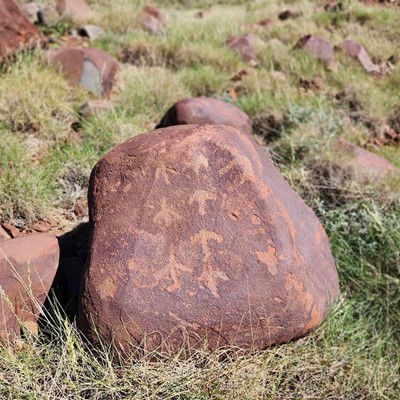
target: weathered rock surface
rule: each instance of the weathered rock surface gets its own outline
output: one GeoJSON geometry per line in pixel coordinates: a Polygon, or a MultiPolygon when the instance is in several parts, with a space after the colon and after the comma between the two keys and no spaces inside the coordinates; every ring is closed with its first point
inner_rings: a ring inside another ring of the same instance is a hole
{"type": "Polygon", "coordinates": [[[329,306],[338,293],[338,277],[325,232],[315,215],[294,192],[275,168],[265,151],[249,136],[232,127],[221,125],[192,126],[161,129],[129,139],[104,156],[94,168],[90,179],[89,198],[92,233],[88,266],[83,281],[78,326],[90,340],[96,343],[99,336],[128,350],[130,343],[152,349],[162,344],[163,350],[175,350],[184,345],[198,346],[205,341],[211,350],[228,344],[250,349],[258,349],[305,335],[321,324],[327,314],[329,306]]]}
{"type": "Polygon", "coordinates": [[[374,74],[380,74],[380,67],[374,64],[366,50],[362,45],[355,41],[350,39],[348,39],[338,45],[337,44],[337,48],[341,49],[344,53],[353,58],[358,59],[358,60],[367,72],[374,74]]]}
{"type": "Polygon", "coordinates": [[[37,3],[33,2],[32,2],[22,5],[22,10],[24,13],[32,23],[34,23],[38,21],[38,14],[41,10],[41,6],[37,3]]]}
{"type": "Polygon", "coordinates": [[[56,237],[45,234],[34,234],[0,242],[0,316],[0,340],[13,340],[19,336],[21,325],[34,332],[37,320],[49,291],[56,273],[59,257],[59,249],[56,237]]]}
{"type": "Polygon", "coordinates": [[[67,14],[71,16],[75,19],[86,19],[92,17],[94,11],[90,7],[85,0],[57,0],[56,7],[57,11],[60,15],[67,14]]]}
{"type": "Polygon", "coordinates": [[[0,62],[4,61],[6,57],[17,52],[22,49],[30,48],[39,44],[43,44],[45,40],[43,36],[32,23],[13,0],[0,0],[0,62]]]}
{"type": "Polygon", "coordinates": [[[142,11],[139,17],[139,21],[143,28],[148,31],[154,34],[159,35],[165,33],[166,23],[164,18],[160,10],[153,6],[147,5],[142,11]]]}
{"type": "Polygon", "coordinates": [[[330,42],[323,38],[318,36],[310,35],[306,35],[299,40],[295,47],[296,48],[300,48],[305,50],[315,57],[323,62],[329,66],[333,65],[334,59],[334,54],[333,47],[330,42]]]}
{"type": "Polygon", "coordinates": [[[116,73],[118,68],[118,64],[111,56],[99,49],[95,48],[66,48],[55,51],[48,52],[47,57],[50,62],[60,66],[63,73],[71,84],[80,84],[88,90],[98,96],[109,96],[112,90],[116,73]]]}
{"type": "Polygon", "coordinates": [[[381,178],[385,178],[395,173],[396,170],[393,164],[381,157],[354,144],[340,138],[336,143],[337,148],[347,153],[351,157],[343,164],[343,166],[352,168],[356,174],[370,179],[381,178]]]}
{"type": "Polygon", "coordinates": [[[225,43],[229,48],[238,53],[242,57],[244,61],[253,63],[257,63],[257,56],[256,51],[254,46],[255,36],[256,35],[249,34],[245,35],[239,36],[234,36],[227,39],[225,43]]]}
{"type": "Polygon", "coordinates": [[[249,134],[252,134],[252,123],[248,115],[232,104],[217,99],[204,97],[184,99],[174,104],[167,112],[160,122],[157,128],[167,127],[176,125],[207,124],[221,124],[233,126],[249,134]]]}
{"type": "Polygon", "coordinates": [[[89,24],[85,25],[83,25],[78,31],[80,36],[87,37],[92,40],[95,40],[105,35],[105,31],[101,28],[97,26],[89,24]]]}

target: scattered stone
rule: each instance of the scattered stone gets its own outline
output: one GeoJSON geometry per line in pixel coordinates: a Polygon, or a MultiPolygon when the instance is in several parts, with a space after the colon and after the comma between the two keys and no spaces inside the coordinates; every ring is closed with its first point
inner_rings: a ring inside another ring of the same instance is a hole
{"type": "Polygon", "coordinates": [[[248,34],[241,36],[235,36],[231,37],[226,40],[225,45],[234,51],[241,55],[242,59],[247,62],[255,64],[257,63],[257,58],[256,51],[253,45],[255,35],[248,34]]]}
{"type": "Polygon", "coordinates": [[[22,5],[22,10],[24,13],[33,24],[37,22],[38,20],[38,14],[41,10],[41,6],[37,3],[32,2],[22,5]]]}
{"type": "Polygon", "coordinates": [[[104,114],[114,109],[115,107],[115,103],[107,99],[97,99],[95,100],[90,100],[85,103],[79,110],[79,113],[81,116],[86,118],[90,116],[98,116],[102,114],[104,114]]]}
{"type": "Polygon", "coordinates": [[[278,15],[278,17],[281,21],[285,21],[285,20],[298,18],[302,14],[299,12],[295,12],[290,10],[286,10],[282,12],[278,15]]]}
{"type": "Polygon", "coordinates": [[[86,198],[78,198],[74,205],[74,211],[75,215],[81,218],[83,218],[87,216],[88,214],[88,209],[87,211],[88,206],[86,198]]]}
{"type": "Polygon", "coordinates": [[[101,28],[97,26],[88,24],[83,26],[79,29],[79,35],[83,37],[87,37],[92,40],[95,40],[104,36],[105,35],[105,31],[101,28]]]}
{"type": "Polygon", "coordinates": [[[342,50],[346,54],[353,58],[358,59],[361,64],[367,72],[377,75],[380,74],[380,70],[379,66],[375,65],[371,59],[369,55],[363,46],[357,42],[350,39],[348,39],[338,45],[337,44],[337,48],[342,50]]]}
{"type": "Polygon", "coordinates": [[[200,18],[200,19],[204,17],[204,11],[201,10],[201,11],[196,12],[195,16],[196,18],[200,18]]]}
{"type": "Polygon", "coordinates": [[[253,68],[249,67],[244,69],[243,69],[230,78],[230,81],[237,82],[242,81],[245,77],[249,76],[254,72],[253,68]]]}
{"type": "Polygon", "coordinates": [[[139,17],[139,21],[143,28],[148,31],[152,33],[157,35],[161,35],[165,33],[166,23],[164,18],[161,12],[155,6],[146,5],[142,11],[139,17]]]}
{"type": "Polygon", "coordinates": [[[252,134],[252,124],[248,115],[232,104],[212,98],[202,96],[197,98],[188,98],[175,103],[166,113],[156,128],[163,128],[176,125],[207,124],[221,124],[233,126],[248,134],[252,134]]]}
{"type": "Polygon", "coordinates": [[[45,43],[45,38],[37,29],[23,12],[19,6],[12,0],[0,0],[0,63],[5,61],[8,56],[12,55],[21,50],[40,45],[45,43]]]}
{"type": "Polygon", "coordinates": [[[279,71],[273,70],[275,71],[271,71],[271,76],[276,80],[282,81],[283,82],[287,81],[287,77],[285,73],[281,71],[279,71]]]}
{"type": "Polygon", "coordinates": [[[63,73],[71,84],[80,84],[88,90],[98,96],[109,96],[112,90],[116,73],[118,68],[118,64],[111,56],[99,49],[95,48],[65,48],[55,51],[51,51],[47,53],[47,57],[52,63],[60,66],[63,73]]]}
{"type": "Polygon", "coordinates": [[[32,230],[33,230],[39,233],[45,233],[51,230],[53,226],[52,225],[50,222],[46,221],[37,221],[39,222],[35,222],[32,226],[32,230]]]}
{"type": "Polygon", "coordinates": [[[59,20],[60,20],[60,16],[57,11],[55,7],[52,5],[46,5],[45,7],[38,11],[38,19],[39,23],[43,25],[50,26],[56,25],[59,20]]]}
{"type": "Polygon", "coordinates": [[[93,16],[93,12],[89,5],[87,4],[85,0],[57,0],[56,9],[59,14],[62,15],[66,14],[72,16],[75,20],[87,19],[93,16]]]}
{"type": "Polygon", "coordinates": [[[2,227],[8,234],[11,238],[15,238],[21,236],[22,234],[18,228],[9,223],[4,223],[3,222],[2,227]]]}
{"type": "Polygon", "coordinates": [[[262,20],[257,24],[260,26],[264,28],[266,28],[274,24],[274,21],[272,19],[268,18],[262,20]]]}
{"type": "Polygon", "coordinates": [[[344,7],[342,2],[340,1],[332,0],[328,0],[324,6],[324,10],[330,12],[336,12],[343,11],[344,7]]]}
{"type": "Polygon", "coordinates": [[[344,164],[344,165],[353,169],[355,173],[362,176],[370,179],[385,178],[395,173],[395,167],[387,160],[373,153],[343,139],[339,139],[336,144],[337,147],[347,153],[351,157],[344,164]]]}
{"type": "Polygon", "coordinates": [[[34,234],[0,242],[0,284],[2,291],[0,295],[0,313],[2,317],[0,321],[0,339],[4,341],[12,341],[19,338],[21,325],[33,333],[37,333],[37,320],[49,291],[56,273],[59,259],[59,249],[56,237],[44,234],[34,234]]]}
{"type": "Polygon", "coordinates": [[[307,35],[302,37],[295,46],[295,48],[304,49],[316,58],[320,60],[329,66],[331,66],[334,62],[334,54],[332,45],[325,39],[321,37],[312,35],[307,35]]]}
{"type": "Polygon", "coordinates": [[[0,227],[0,241],[10,239],[11,237],[5,229],[1,226],[0,227]]]}
{"type": "Polygon", "coordinates": [[[305,78],[300,78],[299,83],[300,87],[305,91],[307,92],[311,90],[312,91],[319,91],[323,89],[324,87],[324,83],[322,79],[318,77],[310,80],[305,78]]]}
{"type": "Polygon", "coordinates": [[[338,276],[325,232],[315,215],[290,187],[274,166],[266,152],[248,135],[235,128],[223,125],[204,125],[200,126],[176,126],[139,135],[126,141],[104,156],[97,164],[92,172],[89,189],[89,210],[92,229],[89,261],[82,282],[81,303],[77,319],[78,326],[93,343],[99,343],[99,337],[129,352],[129,344],[144,346],[147,350],[178,351],[185,345],[197,348],[207,345],[210,350],[232,345],[251,350],[262,349],[274,343],[280,343],[306,335],[322,323],[339,291],[338,276]]]}

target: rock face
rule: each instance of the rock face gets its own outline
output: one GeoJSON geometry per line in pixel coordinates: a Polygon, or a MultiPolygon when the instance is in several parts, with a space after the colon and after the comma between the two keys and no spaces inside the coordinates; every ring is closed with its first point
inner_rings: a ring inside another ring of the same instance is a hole
{"type": "Polygon", "coordinates": [[[345,140],[341,139],[335,144],[338,148],[349,154],[350,158],[344,165],[353,169],[357,174],[370,179],[385,178],[395,173],[395,167],[387,160],[371,152],[345,140]]]}
{"type": "Polygon", "coordinates": [[[48,294],[57,270],[59,255],[59,249],[56,237],[45,234],[34,234],[0,242],[0,284],[1,288],[0,303],[0,340],[13,340],[19,336],[21,324],[30,330],[35,331],[35,327],[44,302],[48,294]]]}
{"type": "Polygon", "coordinates": [[[160,122],[157,128],[162,128],[175,125],[206,124],[223,124],[233,126],[249,134],[252,134],[252,123],[248,115],[234,105],[212,98],[201,97],[197,98],[190,98],[182,100],[174,104],[167,112],[160,122]]]}
{"type": "Polygon", "coordinates": [[[175,350],[184,345],[199,346],[205,341],[210,349],[232,344],[249,349],[258,349],[305,335],[322,323],[332,300],[338,295],[338,277],[325,232],[315,215],[294,192],[275,168],[265,151],[249,136],[232,127],[221,125],[190,125],[161,129],[129,139],[104,156],[95,167],[91,176],[89,192],[90,218],[93,231],[90,246],[90,258],[84,279],[77,325],[94,344],[98,341],[97,331],[102,338],[128,350],[130,342],[151,349],[161,345],[164,350],[175,350]]]}
{"type": "Polygon", "coordinates": [[[118,64],[111,56],[99,49],[93,48],[65,48],[55,51],[48,52],[47,57],[50,62],[60,66],[62,71],[70,83],[75,85],[79,84],[83,86],[88,90],[98,96],[109,96],[111,92],[114,82],[116,73],[118,68],[118,64]]]}
{"type": "Polygon", "coordinates": [[[353,58],[358,59],[358,60],[367,72],[374,74],[379,74],[380,72],[379,66],[375,65],[371,59],[369,55],[363,46],[354,40],[348,39],[338,45],[337,44],[337,48],[341,49],[343,52],[353,58]]]}
{"type": "Polygon", "coordinates": [[[325,39],[321,37],[312,35],[306,35],[299,40],[295,47],[295,48],[299,48],[304,49],[316,58],[320,60],[329,66],[333,64],[334,60],[334,55],[333,46],[325,39]]]}
{"type": "Polygon", "coordinates": [[[92,10],[86,2],[85,0],[57,0],[56,8],[58,13],[61,15],[63,14],[67,14],[71,15],[74,19],[83,19],[90,18],[93,14],[92,10]]]}
{"type": "Polygon", "coordinates": [[[164,18],[161,12],[155,7],[148,5],[147,4],[142,11],[139,17],[139,21],[143,28],[148,31],[154,34],[159,35],[164,34],[166,27],[166,23],[164,18]]]}
{"type": "Polygon", "coordinates": [[[30,21],[17,4],[12,0],[0,0],[0,62],[4,61],[8,55],[13,54],[22,49],[27,48],[44,43],[44,38],[42,35],[30,21]]]}
{"type": "Polygon", "coordinates": [[[249,34],[241,36],[233,36],[226,40],[225,44],[234,51],[241,55],[244,61],[253,63],[257,63],[257,58],[256,51],[253,45],[254,40],[256,36],[249,34]]]}

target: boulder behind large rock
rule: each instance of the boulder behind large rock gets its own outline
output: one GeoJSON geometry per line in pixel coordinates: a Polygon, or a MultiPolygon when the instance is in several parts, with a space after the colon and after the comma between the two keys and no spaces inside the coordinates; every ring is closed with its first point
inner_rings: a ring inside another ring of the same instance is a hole
{"type": "Polygon", "coordinates": [[[93,230],[90,247],[90,260],[83,280],[78,325],[89,339],[97,344],[100,338],[128,350],[131,343],[153,349],[157,347],[176,350],[185,345],[198,347],[205,343],[211,349],[234,344],[247,349],[258,349],[305,335],[321,324],[338,292],[338,277],[325,232],[315,215],[294,192],[275,168],[265,151],[249,136],[232,127],[221,125],[176,126],[140,135],[121,144],[102,158],[92,172],[89,191],[90,218],[93,230]]]}

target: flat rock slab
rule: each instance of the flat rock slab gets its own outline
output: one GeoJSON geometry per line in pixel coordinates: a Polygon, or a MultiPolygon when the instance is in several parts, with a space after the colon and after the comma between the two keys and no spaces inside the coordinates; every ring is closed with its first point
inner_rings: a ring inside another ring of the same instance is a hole
{"type": "Polygon", "coordinates": [[[37,324],[37,320],[56,274],[59,258],[59,251],[58,242],[55,236],[44,234],[34,234],[0,242],[0,284],[1,288],[0,303],[0,339],[6,341],[16,339],[20,334],[21,325],[32,331],[37,324]]]}
{"type": "Polygon", "coordinates": [[[21,50],[45,43],[45,38],[37,29],[16,3],[12,0],[0,0],[0,64],[9,56],[21,50]]]}
{"type": "Polygon", "coordinates": [[[347,55],[358,60],[363,67],[366,71],[372,74],[380,74],[380,67],[373,63],[373,62],[366,50],[362,45],[355,41],[350,39],[348,39],[336,46],[336,48],[340,49],[347,55]]]}
{"type": "Polygon", "coordinates": [[[333,47],[329,41],[321,37],[313,35],[306,35],[299,40],[294,48],[302,49],[306,50],[310,54],[321,61],[330,66],[334,63],[334,54],[333,47]]]}
{"type": "Polygon", "coordinates": [[[118,68],[118,64],[111,56],[99,49],[95,48],[66,48],[55,51],[48,51],[47,56],[48,60],[54,64],[59,65],[62,71],[70,83],[77,85],[79,84],[97,96],[109,96],[112,90],[118,68]]]}
{"type": "Polygon", "coordinates": [[[167,112],[160,122],[157,128],[169,127],[174,125],[207,124],[223,124],[233,126],[249,134],[252,134],[252,122],[248,115],[232,104],[216,99],[202,96],[197,98],[190,98],[184,99],[174,104],[167,112]]]}
{"type": "Polygon", "coordinates": [[[159,129],[127,140],[105,155],[96,165],[91,176],[89,191],[90,216],[92,231],[89,261],[82,283],[81,303],[77,321],[80,329],[94,343],[98,343],[99,337],[127,351],[131,343],[151,350],[161,346],[161,351],[178,350],[183,346],[199,347],[205,345],[212,349],[233,345],[252,350],[287,341],[307,334],[321,324],[338,292],[338,277],[325,232],[315,215],[290,187],[276,169],[266,153],[250,136],[233,127],[222,125],[189,125],[159,129]]]}

